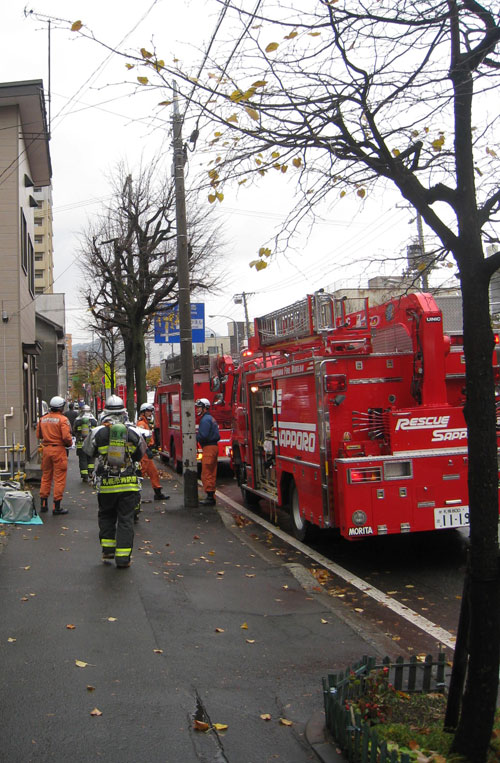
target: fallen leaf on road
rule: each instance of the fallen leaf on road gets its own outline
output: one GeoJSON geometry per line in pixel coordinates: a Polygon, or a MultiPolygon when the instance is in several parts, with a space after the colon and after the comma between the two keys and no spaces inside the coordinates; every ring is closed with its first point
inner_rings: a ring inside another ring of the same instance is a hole
{"type": "Polygon", "coordinates": [[[7,639],[9,643],[14,643],[18,640],[17,639],[12,637],[8,637],[8,639],[7,639]]]}
{"type": "Polygon", "coordinates": [[[289,720],[282,718],[281,717],[279,723],[285,726],[292,726],[293,724],[293,722],[289,720]]]}
{"type": "Polygon", "coordinates": [[[66,629],[73,630],[77,627],[73,624],[67,624],[66,627],[66,629]]]}
{"type": "Polygon", "coordinates": [[[114,617],[109,617],[106,619],[110,622],[114,622],[118,619],[114,617]]]}
{"type": "Polygon", "coordinates": [[[90,713],[91,716],[102,716],[102,712],[97,708],[94,708],[90,713]]]}
{"type": "Polygon", "coordinates": [[[22,596],[21,601],[25,602],[29,600],[28,597],[23,597],[22,596]]]}
{"type": "Polygon", "coordinates": [[[246,643],[252,644],[256,642],[255,641],[254,639],[246,639],[246,643]]]}
{"type": "Polygon", "coordinates": [[[31,568],[29,564],[28,566],[23,567],[22,569],[27,570],[29,570],[31,568]]]}
{"type": "Polygon", "coordinates": [[[214,723],[212,727],[218,731],[223,731],[228,729],[228,724],[214,723]]]}
{"type": "Polygon", "coordinates": [[[163,654],[163,650],[159,649],[155,649],[153,650],[155,654],[163,654]]]}
{"type": "Polygon", "coordinates": [[[81,668],[84,668],[90,664],[88,663],[83,661],[77,660],[75,660],[75,665],[81,668]]]}
{"type": "Polygon", "coordinates": [[[248,629],[248,626],[246,622],[245,622],[239,627],[242,629],[248,629]]]}
{"type": "Polygon", "coordinates": [[[95,690],[95,687],[91,685],[87,685],[86,687],[87,691],[91,692],[95,690]]]}
{"type": "Polygon", "coordinates": [[[361,612],[360,613],[364,611],[363,608],[362,608],[357,607],[353,609],[357,612],[361,612]]]}
{"type": "Polygon", "coordinates": [[[219,571],[218,570],[217,575],[222,576],[226,573],[223,571],[219,571]]]}
{"type": "Polygon", "coordinates": [[[249,578],[254,578],[255,576],[255,574],[249,574],[247,572],[245,576],[249,578]]]}
{"type": "Polygon", "coordinates": [[[193,728],[198,731],[207,731],[210,729],[210,725],[208,723],[200,721],[195,719],[193,723],[193,728]]]}
{"type": "Polygon", "coordinates": [[[261,714],[260,717],[261,719],[267,721],[271,720],[271,714],[267,713],[263,713],[265,714],[261,714]]]}
{"type": "Polygon", "coordinates": [[[207,553],[212,556],[216,555],[215,554],[215,551],[213,550],[211,550],[207,553]]]}
{"type": "Polygon", "coordinates": [[[321,621],[322,624],[328,624],[328,621],[322,618],[321,621]]]}
{"type": "Polygon", "coordinates": [[[215,628],[215,632],[218,633],[223,633],[224,631],[224,629],[222,628],[215,628]]]}

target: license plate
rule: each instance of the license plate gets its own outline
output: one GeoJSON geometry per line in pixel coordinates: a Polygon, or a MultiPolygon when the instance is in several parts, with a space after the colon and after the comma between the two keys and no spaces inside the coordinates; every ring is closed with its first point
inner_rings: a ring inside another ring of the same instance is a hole
{"type": "Polygon", "coordinates": [[[460,507],[435,509],[434,513],[435,529],[441,529],[466,526],[469,525],[469,506],[462,506],[460,507]]]}

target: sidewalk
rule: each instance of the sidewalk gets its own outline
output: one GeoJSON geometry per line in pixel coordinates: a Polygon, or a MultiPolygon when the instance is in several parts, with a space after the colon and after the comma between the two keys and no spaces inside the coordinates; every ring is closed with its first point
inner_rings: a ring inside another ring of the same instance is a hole
{"type": "Polygon", "coordinates": [[[187,510],[182,503],[182,482],[163,474],[162,487],[172,497],[166,502],[152,502],[153,491],[147,480],[143,492],[143,509],[136,531],[132,567],[123,571],[102,563],[98,541],[97,502],[92,486],[80,483],[75,452],[71,453],[64,506],[71,511],[67,516],[42,515],[44,526],[0,526],[0,579],[2,610],[0,641],[2,664],[2,759],[11,763],[104,760],[108,763],[189,763],[197,761],[224,763],[304,762],[335,757],[333,747],[322,743],[322,678],[329,669],[338,669],[375,650],[361,635],[334,614],[324,595],[307,589],[301,582],[309,573],[299,565],[286,565],[257,545],[222,506],[187,510]],[[195,721],[227,725],[227,730],[195,731],[195,721]],[[90,715],[96,707],[103,715],[90,715]]]}

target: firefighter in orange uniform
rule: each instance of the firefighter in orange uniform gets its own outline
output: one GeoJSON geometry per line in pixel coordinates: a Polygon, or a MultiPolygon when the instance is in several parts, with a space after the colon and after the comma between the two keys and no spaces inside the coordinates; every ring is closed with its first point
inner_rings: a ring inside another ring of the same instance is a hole
{"type": "Polygon", "coordinates": [[[140,406],[139,415],[137,422],[137,427],[145,430],[143,435],[146,442],[147,448],[146,452],[141,461],[141,467],[142,475],[150,478],[154,493],[155,500],[165,500],[170,497],[163,494],[162,491],[157,468],[153,460],[153,452],[151,448],[154,439],[153,424],[153,418],[154,406],[151,404],[145,403],[140,406]]]}
{"type": "Polygon", "coordinates": [[[41,417],[38,423],[36,433],[43,446],[42,465],[42,476],[40,490],[41,512],[48,512],[48,499],[53,479],[54,482],[53,504],[53,515],[67,514],[68,510],[61,507],[61,503],[66,483],[68,457],[66,448],[70,448],[72,444],[72,437],[70,424],[68,419],[63,413],[65,401],[62,397],[54,396],[50,401],[49,405],[50,409],[48,413],[41,417]]]}
{"type": "Polygon", "coordinates": [[[218,425],[215,419],[210,415],[210,401],[206,398],[201,398],[195,401],[195,409],[196,413],[199,417],[198,421],[197,440],[202,449],[202,463],[201,480],[206,494],[206,498],[200,501],[200,505],[216,505],[216,499],[215,498],[218,454],[218,443],[220,439],[220,435],[218,425]]]}

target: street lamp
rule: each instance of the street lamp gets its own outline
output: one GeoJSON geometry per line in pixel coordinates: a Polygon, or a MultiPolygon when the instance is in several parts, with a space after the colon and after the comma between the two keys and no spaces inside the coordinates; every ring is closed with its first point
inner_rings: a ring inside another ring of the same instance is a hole
{"type": "Polygon", "coordinates": [[[223,317],[232,322],[235,327],[236,335],[236,348],[237,354],[239,354],[240,348],[239,333],[238,322],[229,316],[224,314],[211,314],[210,313],[209,318],[218,317],[223,317]]]}

